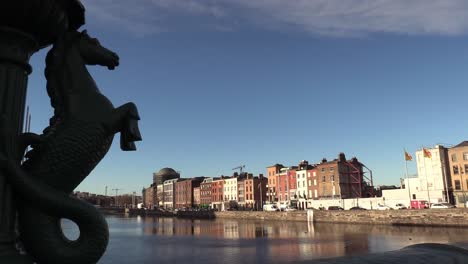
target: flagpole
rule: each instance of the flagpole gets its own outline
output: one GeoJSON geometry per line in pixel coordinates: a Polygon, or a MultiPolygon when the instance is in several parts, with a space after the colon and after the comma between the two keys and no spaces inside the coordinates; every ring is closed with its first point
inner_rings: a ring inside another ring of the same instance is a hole
{"type": "Polygon", "coordinates": [[[289,167],[288,167],[286,175],[286,192],[287,190],[286,203],[288,207],[289,205],[289,199],[290,201],[289,192],[289,167]]]}
{"type": "Polygon", "coordinates": [[[409,197],[409,208],[411,208],[411,198],[410,183],[408,171],[408,165],[407,167],[408,160],[406,156],[406,150],[404,150],[405,154],[405,170],[407,182],[408,193],[409,197]]]}
{"type": "Polygon", "coordinates": [[[426,186],[428,199],[429,205],[430,207],[431,203],[430,196],[428,186],[427,169],[425,160],[426,156],[425,149],[423,146],[423,154],[424,166],[425,170],[426,186]]]}

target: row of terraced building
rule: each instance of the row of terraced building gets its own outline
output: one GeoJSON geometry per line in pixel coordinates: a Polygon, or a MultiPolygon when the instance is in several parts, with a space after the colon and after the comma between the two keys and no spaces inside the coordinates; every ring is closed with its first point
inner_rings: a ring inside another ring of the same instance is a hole
{"type": "Polygon", "coordinates": [[[249,173],[244,173],[240,175],[236,174],[232,176],[206,177],[181,178],[179,173],[171,168],[164,168],[153,175],[153,183],[150,187],[142,189],[143,203],[145,207],[151,209],[155,208],[174,209],[205,208],[211,208],[219,210],[223,210],[234,207],[240,207],[255,210],[259,210],[266,199],[267,179],[262,174],[255,176],[249,173]]]}
{"type": "Polygon", "coordinates": [[[350,198],[361,198],[374,196],[371,171],[367,169],[356,157],[347,160],[344,153],[340,153],[336,159],[330,161],[323,159],[320,163],[312,164],[304,160],[296,166],[286,166],[279,164],[267,167],[267,178],[262,175],[254,176],[248,173],[236,174],[232,176],[208,177],[180,178],[180,174],[171,168],[165,168],[154,174],[151,186],[143,189],[143,202],[145,207],[150,208],[180,209],[185,208],[211,208],[221,210],[225,210],[234,206],[257,210],[261,209],[263,204],[270,203],[304,209],[310,207],[310,201],[319,199],[350,198]]]}

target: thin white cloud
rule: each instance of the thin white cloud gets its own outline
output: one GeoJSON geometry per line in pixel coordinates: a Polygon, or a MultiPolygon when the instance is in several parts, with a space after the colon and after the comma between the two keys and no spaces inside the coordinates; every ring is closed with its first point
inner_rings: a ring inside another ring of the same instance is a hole
{"type": "Polygon", "coordinates": [[[179,0],[151,0],[150,2],[154,4],[154,6],[168,10],[180,10],[178,11],[199,15],[208,15],[216,17],[222,17],[225,15],[224,11],[220,6],[215,3],[217,2],[203,1],[187,0],[183,1],[179,0]]]}
{"type": "Polygon", "coordinates": [[[151,34],[167,30],[192,29],[200,28],[214,30],[218,28],[234,30],[244,27],[255,27],[273,30],[298,30],[314,34],[341,36],[348,36],[375,33],[390,33],[416,35],[424,34],[439,35],[459,35],[468,33],[468,0],[462,0],[131,0],[82,0],[88,11],[88,16],[107,24],[117,26],[137,34],[151,34]]]}
{"type": "Polygon", "coordinates": [[[161,32],[166,30],[162,26],[161,20],[153,16],[151,10],[147,9],[148,1],[144,0],[120,1],[122,0],[82,0],[83,3],[86,9],[86,13],[87,17],[92,17],[93,20],[115,28],[116,29],[132,33],[139,36],[143,36],[161,32]]]}
{"type": "Polygon", "coordinates": [[[271,21],[281,26],[281,22],[293,25],[313,33],[332,34],[350,34],[362,32],[382,32],[410,34],[444,34],[453,35],[468,32],[468,1],[462,0],[308,0],[283,1],[279,0],[261,0],[255,1],[239,0],[243,4],[257,10],[264,15],[271,15],[271,21]]]}

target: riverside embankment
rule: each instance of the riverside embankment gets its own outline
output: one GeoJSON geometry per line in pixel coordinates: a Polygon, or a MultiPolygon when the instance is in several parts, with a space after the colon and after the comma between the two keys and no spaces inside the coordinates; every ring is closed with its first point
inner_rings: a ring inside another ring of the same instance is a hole
{"type": "MultiPolygon", "coordinates": [[[[355,211],[349,210],[341,211],[313,210],[313,213],[309,213],[309,220],[314,222],[323,223],[369,224],[378,225],[396,225],[419,226],[468,227],[468,209],[439,209],[417,210],[388,210],[384,211],[370,210],[355,211]]],[[[246,219],[259,220],[301,221],[308,221],[308,215],[306,211],[280,212],[270,212],[234,211],[229,211],[227,212],[216,212],[215,216],[219,218],[246,219]]]]}

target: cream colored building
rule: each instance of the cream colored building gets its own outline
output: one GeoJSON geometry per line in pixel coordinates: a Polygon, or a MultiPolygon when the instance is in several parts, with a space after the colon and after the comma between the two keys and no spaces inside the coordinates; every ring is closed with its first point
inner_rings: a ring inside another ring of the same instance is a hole
{"type": "Polygon", "coordinates": [[[298,200],[298,208],[303,209],[307,208],[307,195],[308,191],[307,180],[307,169],[303,169],[305,170],[300,170],[296,171],[296,182],[297,186],[296,189],[296,193],[298,200]]]}
{"type": "Polygon", "coordinates": [[[193,190],[193,203],[194,207],[199,207],[201,202],[200,197],[200,187],[195,187],[193,190]]]}
{"type": "Polygon", "coordinates": [[[157,200],[157,206],[163,208],[164,206],[164,185],[162,184],[158,184],[157,187],[157,194],[156,192],[157,200]]]}
{"type": "Polygon", "coordinates": [[[177,179],[173,179],[164,181],[163,186],[163,207],[166,209],[174,209],[175,205],[175,186],[177,182],[179,179],[175,178],[177,179]]]}
{"type": "Polygon", "coordinates": [[[237,177],[233,177],[224,180],[224,187],[223,191],[224,199],[225,202],[234,201],[238,201],[238,196],[237,198],[238,191],[237,189],[238,185],[237,181],[237,177]]]}
{"type": "Polygon", "coordinates": [[[413,195],[412,199],[422,199],[432,202],[430,203],[443,202],[441,201],[448,202],[449,200],[450,175],[447,166],[447,157],[448,149],[440,145],[437,145],[433,148],[426,148],[431,157],[425,157],[422,149],[417,151],[416,152],[416,160],[419,182],[419,189],[420,197],[413,195]]]}

